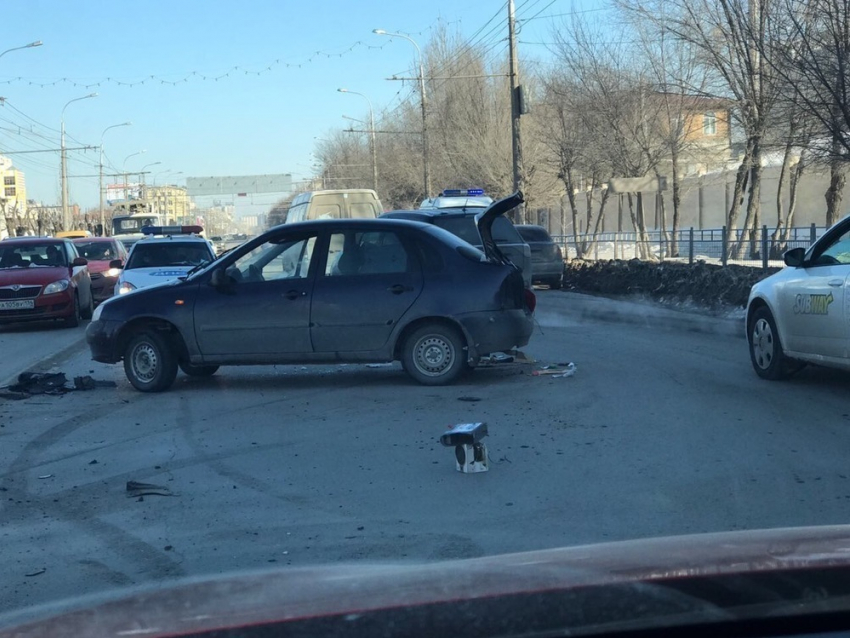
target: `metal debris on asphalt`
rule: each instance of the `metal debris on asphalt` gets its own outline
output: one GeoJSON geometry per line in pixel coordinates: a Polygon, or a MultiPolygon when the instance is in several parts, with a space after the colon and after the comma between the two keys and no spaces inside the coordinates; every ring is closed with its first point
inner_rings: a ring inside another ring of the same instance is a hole
{"type": "Polygon", "coordinates": [[[29,573],[25,573],[25,577],[32,577],[37,576],[43,574],[47,571],[46,568],[42,568],[29,573]]]}
{"type": "Polygon", "coordinates": [[[42,479],[48,479],[53,477],[53,475],[51,474],[47,474],[45,475],[41,475],[37,478],[42,479]]]}
{"type": "Polygon", "coordinates": [[[4,398],[16,400],[26,399],[34,395],[61,395],[74,390],[92,390],[99,387],[110,388],[118,387],[115,381],[102,381],[96,380],[89,376],[74,377],[74,387],[68,387],[66,374],[59,372],[24,372],[19,375],[16,383],[0,389],[0,398],[4,398]]]}
{"type": "Polygon", "coordinates": [[[532,376],[551,376],[551,378],[564,378],[574,376],[577,369],[576,365],[572,362],[569,362],[565,367],[545,366],[532,372],[532,376]]]}
{"type": "Polygon", "coordinates": [[[134,481],[128,481],[126,484],[126,489],[128,498],[133,497],[139,497],[148,495],[169,496],[176,496],[168,487],[134,481]]]}
{"type": "Polygon", "coordinates": [[[462,397],[457,397],[457,400],[465,402],[478,402],[482,400],[480,397],[468,396],[460,396],[462,397]]]}

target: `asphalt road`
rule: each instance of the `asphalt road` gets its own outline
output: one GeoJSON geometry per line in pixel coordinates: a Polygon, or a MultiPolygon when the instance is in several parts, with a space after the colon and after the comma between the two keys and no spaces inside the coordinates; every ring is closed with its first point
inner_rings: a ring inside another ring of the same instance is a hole
{"type": "Polygon", "coordinates": [[[651,536],[772,527],[844,523],[850,518],[850,474],[845,457],[850,441],[850,410],[846,402],[847,374],[809,368],[785,384],[760,381],[751,370],[739,322],[566,293],[539,292],[539,329],[525,352],[540,363],[483,368],[452,388],[426,388],[411,383],[398,367],[337,366],[224,369],[211,379],[179,378],[172,391],[154,396],[132,391],[120,367],[92,364],[85,353],[75,354],[58,366],[70,377],[81,374],[118,381],[118,388],[0,403],[0,611],[138,584],[164,583],[173,578],[285,566],[358,561],[428,561],[651,536]],[[471,476],[455,472],[453,452],[436,441],[449,424],[481,420],[489,423],[490,472],[471,476]],[[575,377],[558,379],[530,374],[540,365],[570,361],[579,367],[575,377]],[[131,480],[166,486],[172,496],[128,497],[124,486],[131,480]]]}
{"type": "Polygon", "coordinates": [[[60,323],[53,321],[32,323],[23,323],[0,326],[0,351],[3,355],[0,359],[0,386],[5,386],[12,382],[19,373],[39,365],[46,368],[45,361],[62,361],[75,354],[87,352],[84,337],[86,322],[75,328],[66,328],[60,323]]]}

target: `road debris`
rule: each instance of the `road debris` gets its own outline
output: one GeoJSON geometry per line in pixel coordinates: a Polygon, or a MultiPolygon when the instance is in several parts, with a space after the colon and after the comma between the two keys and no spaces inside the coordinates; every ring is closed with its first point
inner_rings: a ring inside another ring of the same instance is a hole
{"type": "Polygon", "coordinates": [[[551,376],[551,378],[564,378],[574,376],[577,369],[576,365],[572,362],[570,362],[564,366],[566,367],[559,367],[548,365],[533,371],[531,376],[551,376]]]}
{"type": "Polygon", "coordinates": [[[26,578],[27,577],[32,577],[37,576],[43,574],[47,571],[46,568],[41,568],[29,573],[24,574],[26,578]]]}
{"type": "Polygon", "coordinates": [[[47,475],[42,475],[38,476],[38,479],[48,479],[53,477],[55,475],[51,474],[45,474],[47,475]]]}
{"type": "Polygon", "coordinates": [[[176,496],[168,487],[134,481],[128,481],[126,485],[127,498],[136,497],[140,497],[148,495],[169,496],[176,496]]]}
{"type": "Polygon", "coordinates": [[[462,397],[457,397],[457,400],[465,402],[478,402],[482,400],[480,397],[470,396],[460,396],[462,397]]]}
{"type": "Polygon", "coordinates": [[[68,381],[66,375],[61,372],[25,372],[18,375],[17,383],[0,389],[0,397],[15,400],[26,399],[34,395],[61,395],[74,390],[92,390],[99,387],[106,388],[117,388],[117,383],[113,381],[104,381],[96,380],[89,376],[74,377],[74,388],[67,385],[68,381]]]}
{"type": "Polygon", "coordinates": [[[84,376],[74,377],[74,385],[76,390],[81,391],[88,391],[93,390],[99,387],[104,388],[116,388],[118,384],[114,381],[95,380],[90,376],[86,375],[84,376]]]}

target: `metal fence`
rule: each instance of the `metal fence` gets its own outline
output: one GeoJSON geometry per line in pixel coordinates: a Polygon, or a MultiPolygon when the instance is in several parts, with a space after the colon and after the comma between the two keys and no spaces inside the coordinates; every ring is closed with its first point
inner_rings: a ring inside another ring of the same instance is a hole
{"type": "Polygon", "coordinates": [[[566,259],[579,257],[592,260],[607,259],[639,259],[668,260],[692,263],[702,261],[724,265],[735,264],[766,268],[783,266],[782,252],[797,247],[808,247],[828,229],[813,224],[807,227],[795,227],[790,229],[787,240],[774,239],[772,230],[763,225],[754,238],[738,228],[727,242],[727,227],[712,229],[680,229],[675,235],[676,250],[674,255],[672,231],[646,230],[642,240],[636,232],[612,232],[578,235],[557,235],[552,238],[560,245],[566,259]]]}

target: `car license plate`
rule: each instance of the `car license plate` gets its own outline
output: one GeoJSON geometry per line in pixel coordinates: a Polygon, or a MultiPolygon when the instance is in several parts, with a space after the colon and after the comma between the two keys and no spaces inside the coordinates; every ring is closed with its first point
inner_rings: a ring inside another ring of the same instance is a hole
{"type": "Polygon", "coordinates": [[[34,300],[30,299],[31,300],[26,300],[4,301],[0,302],[0,310],[9,310],[34,309],[34,300]]]}

